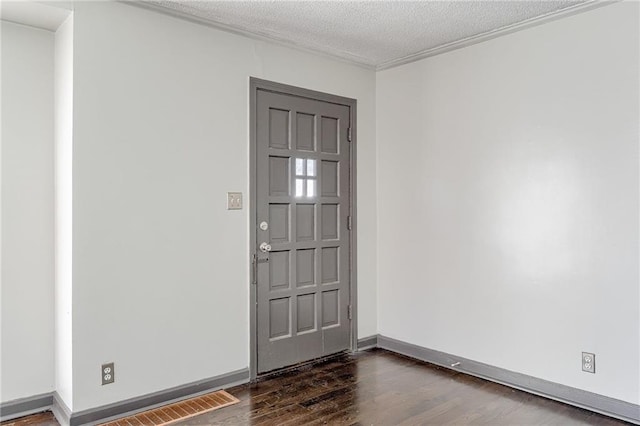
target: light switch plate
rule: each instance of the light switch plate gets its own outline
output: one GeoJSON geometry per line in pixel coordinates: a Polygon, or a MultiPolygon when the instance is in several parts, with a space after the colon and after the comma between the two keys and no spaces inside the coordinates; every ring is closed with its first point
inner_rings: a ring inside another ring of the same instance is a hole
{"type": "Polygon", "coordinates": [[[242,208],[242,193],[240,192],[228,192],[227,195],[227,209],[230,210],[241,210],[242,208]]]}

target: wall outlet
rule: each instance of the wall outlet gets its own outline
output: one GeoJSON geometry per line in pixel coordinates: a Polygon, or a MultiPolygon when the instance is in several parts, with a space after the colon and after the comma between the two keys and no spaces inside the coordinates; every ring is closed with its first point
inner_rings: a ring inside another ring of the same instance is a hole
{"type": "Polygon", "coordinates": [[[240,192],[228,192],[227,195],[227,209],[230,210],[241,210],[242,208],[242,193],[240,192]]]}
{"type": "Polygon", "coordinates": [[[114,364],[112,361],[111,363],[103,364],[101,368],[102,384],[103,385],[114,383],[115,378],[114,369],[114,364]]]}
{"type": "Polygon", "coordinates": [[[595,354],[592,353],[582,352],[582,371],[592,373],[596,374],[595,373],[595,354]]]}

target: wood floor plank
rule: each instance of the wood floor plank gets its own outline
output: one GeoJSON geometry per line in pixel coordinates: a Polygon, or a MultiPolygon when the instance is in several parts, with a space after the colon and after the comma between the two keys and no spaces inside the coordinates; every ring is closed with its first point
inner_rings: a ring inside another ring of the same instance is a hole
{"type": "MultiPolygon", "coordinates": [[[[315,425],[483,425],[487,426],[538,425],[576,426],[585,425],[614,426],[629,425],[624,422],[474,377],[378,349],[374,349],[302,366],[296,370],[279,372],[255,383],[233,387],[226,391],[240,400],[237,404],[176,423],[183,426],[210,425],[275,425],[282,426],[315,425]]],[[[2,423],[2,426],[52,426],[58,424],[49,412],[9,423],[2,423]]]]}
{"type": "Polygon", "coordinates": [[[55,419],[51,412],[44,412],[4,422],[0,423],[3,426],[59,426],[59,423],[55,419]]]}

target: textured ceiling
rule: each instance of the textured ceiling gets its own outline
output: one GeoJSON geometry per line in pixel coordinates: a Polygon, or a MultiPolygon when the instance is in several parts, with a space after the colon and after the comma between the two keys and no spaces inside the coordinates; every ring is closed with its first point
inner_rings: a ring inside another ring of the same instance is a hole
{"type": "Polygon", "coordinates": [[[537,0],[515,1],[470,0],[464,1],[236,1],[205,1],[153,0],[145,4],[216,24],[224,28],[293,45],[334,56],[374,68],[383,68],[408,58],[481,35],[485,35],[525,21],[577,8],[592,1],[537,0]]]}

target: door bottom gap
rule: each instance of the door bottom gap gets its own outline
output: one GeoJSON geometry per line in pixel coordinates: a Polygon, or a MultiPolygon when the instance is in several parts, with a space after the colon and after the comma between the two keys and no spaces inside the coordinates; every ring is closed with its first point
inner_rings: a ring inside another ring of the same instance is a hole
{"type": "Polygon", "coordinates": [[[336,353],[305,361],[289,366],[284,367],[259,374],[252,382],[255,383],[274,378],[275,377],[295,373],[313,368],[317,365],[332,361],[335,359],[347,356],[351,351],[347,349],[336,353]]]}

